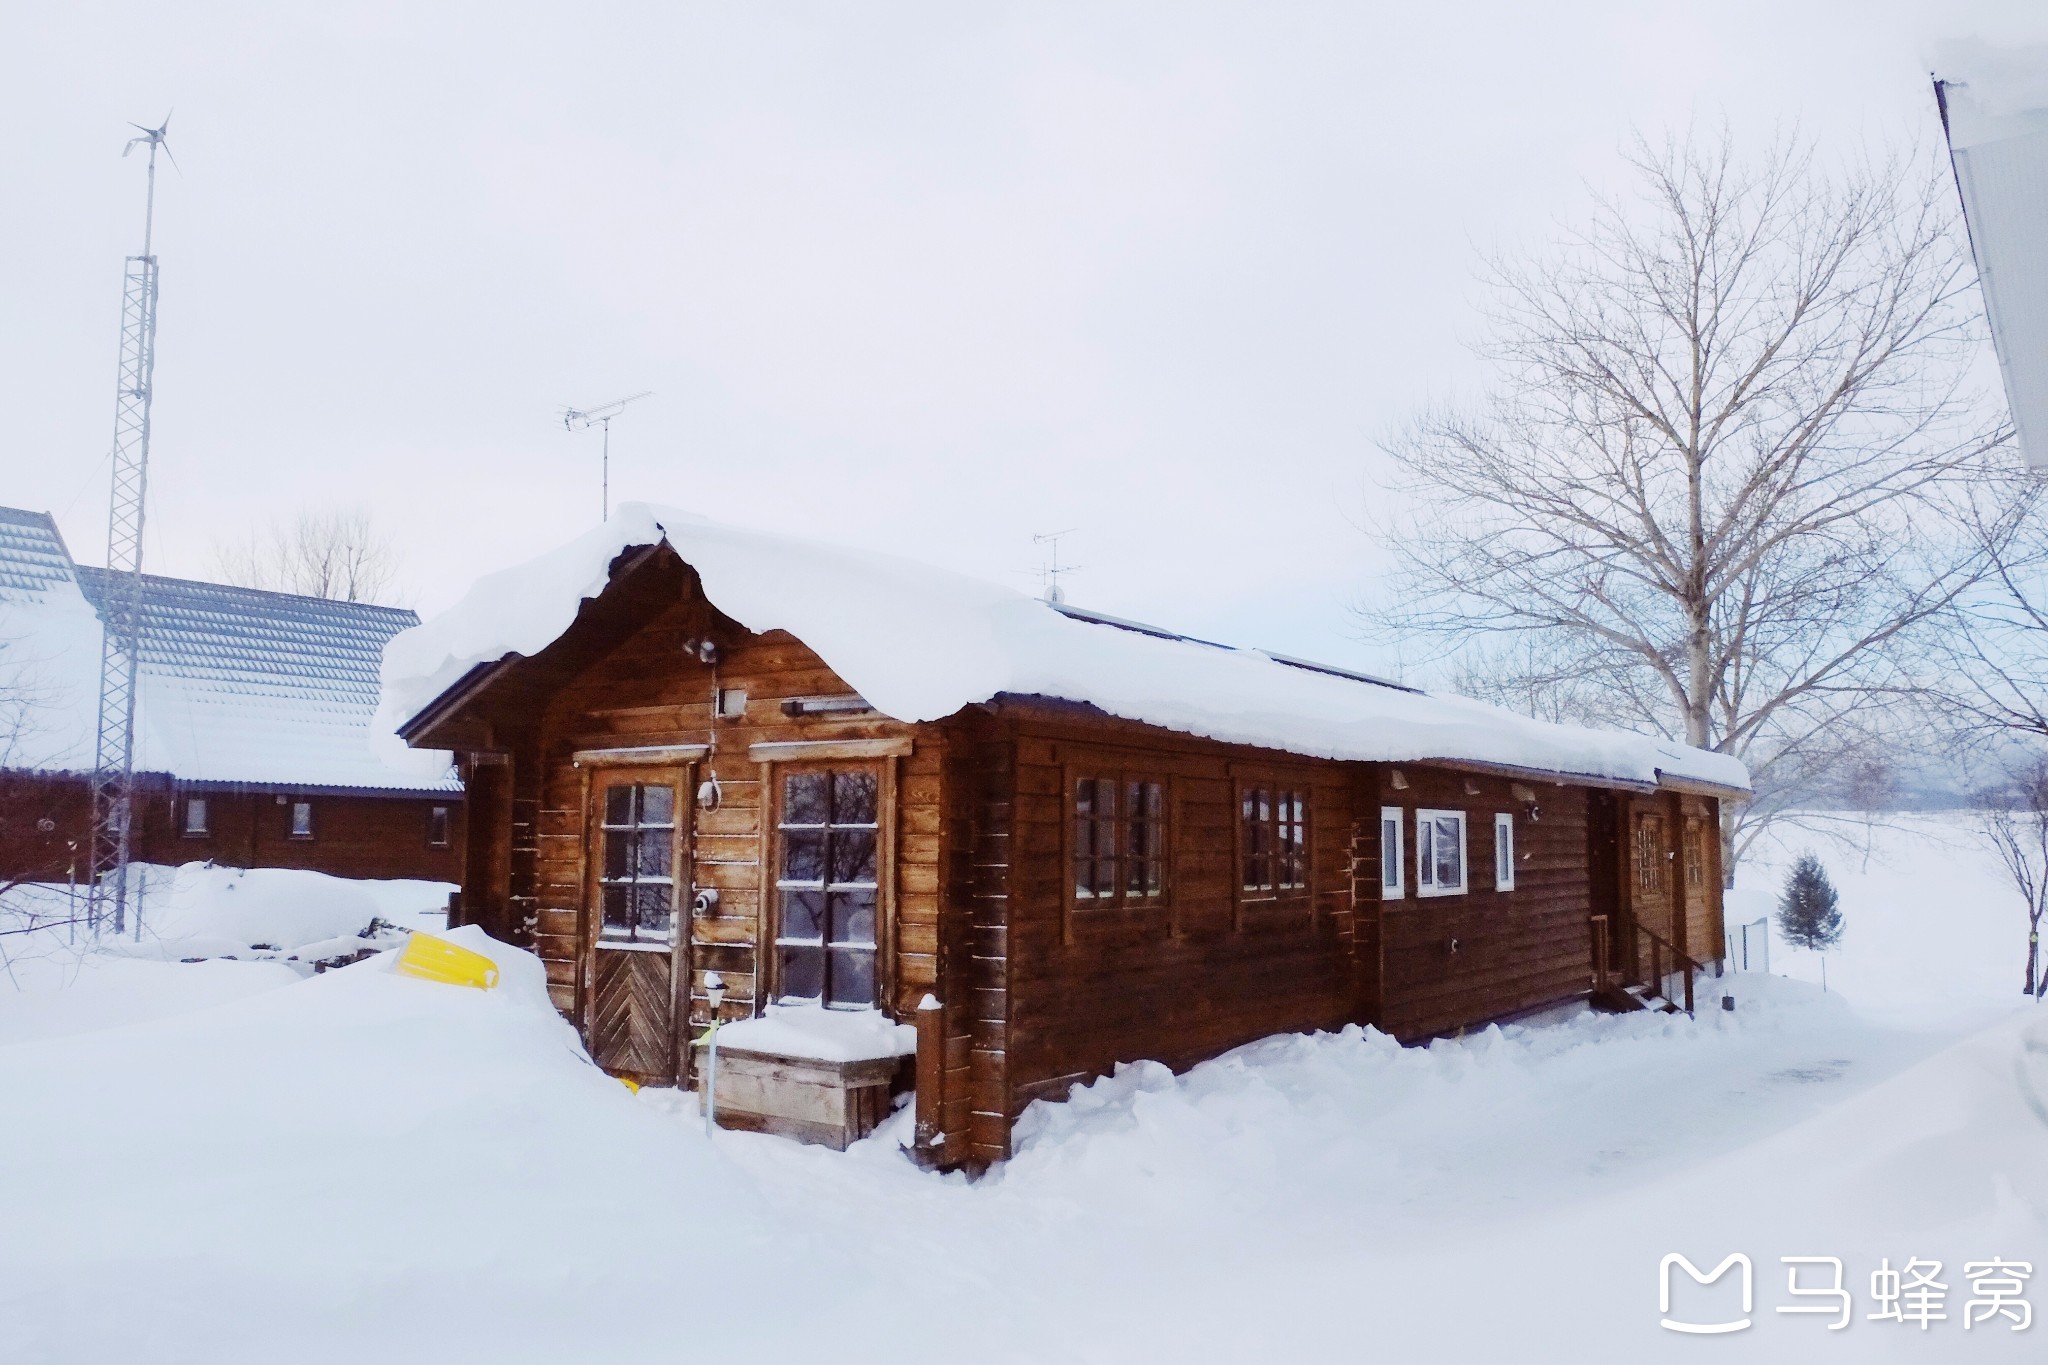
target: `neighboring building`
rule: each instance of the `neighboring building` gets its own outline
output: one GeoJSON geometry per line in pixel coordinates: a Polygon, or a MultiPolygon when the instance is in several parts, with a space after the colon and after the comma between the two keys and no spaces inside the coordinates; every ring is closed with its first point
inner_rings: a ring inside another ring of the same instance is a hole
{"type": "Polygon", "coordinates": [[[831,1009],[916,1024],[919,1151],[937,1165],[1002,1160],[1022,1107],[1135,1058],[1184,1066],[1264,1035],[1362,1022],[1413,1041],[1579,998],[1628,979],[1685,999],[1690,975],[1722,955],[1719,805],[1748,795],[1736,760],[1639,736],[1577,730],[1303,661],[1206,643],[892,560],[629,505],[604,527],[530,565],[482,580],[454,611],[392,642],[386,699],[409,742],[463,753],[472,819],[463,913],[543,958],[553,999],[606,1069],[649,1083],[691,1082],[690,1040],[708,1023],[707,973],[719,974],[727,1019],[746,1019],[771,1001],[804,1009],[732,1033],[733,1055],[768,1063],[720,1086],[721,1114],[735,1123],[843,1140],[868,1122],[825,1103],[830,1086],[801,1037],[831,1009]]]}
{"type": "MultiPolygon", "coordinates": [[[[387,732],[380,744],[374,724],[383,647],[419,619],[412,611],[148,575],[146,581],[135,735],[140,806],[131,857],[156,864],[208,860],[231,866],[307,868],[355,878],[458,879],[465,831],[461,786],[446,757],[409,752],[387,732]]],[[[0,507],[0,876],[62,879],[89,866],[89,777],[94,761],[104,570],[74,563],[50,515],[0,507]]]]}
{"type": "Polygon", "coordinates": [[[2021,453],[2032,470],[2048,470],[2048,45],[2002,51],[1975,45],[1958,50],[1934,88],[1958,186],[1987,313],[2021,453]]]}

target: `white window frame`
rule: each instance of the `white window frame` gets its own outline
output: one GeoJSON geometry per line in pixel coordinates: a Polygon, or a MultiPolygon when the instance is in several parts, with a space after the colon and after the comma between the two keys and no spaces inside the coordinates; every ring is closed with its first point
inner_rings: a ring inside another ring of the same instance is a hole
{"type": "Polygon", "coordinates": [[[1456,810],[1418,809],[1415,813],[1417,860],[1418,874],[1415,895],[1424,898],[1466,894],[1469,881],[1469,847],[1466,812],[1456,810]],[[1455,821],[1457,831],[1459,860],[1459,881],[1454,885],[1440,884],[1436,879],[1435,856],[1435,833],[1438,821],[1455,821]]]}
{"type": "Polygon", "coordinates": [[[293,798],[288,807],[287,838],[296,841],[313,841],[316,836],[315,818],[312,801],[307,798],[293,798]],[[305,812],[306,817],[302,831],[298,816],[301,809],[305,812]]]}
{"type": "Polygon", "coordinates": [[[211,808],[207,797],[202,795],[189,795],[185,797],[184,814],[181,831],[183,837],[196,839],[210,837],[211,831],[210,819],[211,808]],[[198,818],[194,820],[195,812],[198,818]]]}
{"type": "Polygon", "coordinates": [[[1381,901],[1400,900],[1406,897],[1405,870],[1405,809],[1397,806],[1384,806],[1380,812],[1381,901]],[[1390,869],[1392,873],[1392,882],[1387,880],[1390,869]],[[1390,829],[1392,837],[1390,843],[1388,837],[1390,829]]]}
{"type": "Polygon", "coordinates": [[[1494,815],[1494,836],[1495,888],[1500,891],[1512,891],[1515,887],[1515,836],[1512,813],[1501,812],[1494,815]]]}

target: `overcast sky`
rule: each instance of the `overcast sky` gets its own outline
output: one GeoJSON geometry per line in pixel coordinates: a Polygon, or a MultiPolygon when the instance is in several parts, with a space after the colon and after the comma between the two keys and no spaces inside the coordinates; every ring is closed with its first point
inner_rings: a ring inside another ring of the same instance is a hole
{"type": "Polygon", "coordinates": [[[1726,117],[1749,137],[1794,121],[1831,147],[1938,139],[1926,69],[1942,39],[2040,40],[2048,5],[1910,0],[1447,4],[700,4],[541,6],[479,5],[5,5],[0,42],[0,503],[53,511],[81,561],[102,562],[122,256],[139,249],[143,167],[120,156],[128,122],[172,117],[177,170],[160,177],[157,240],[162,286],[147,567],[205,577],[214,539],[308,506],[363,504],[402,542],[412,603],[431,613],[476,575],[555,544],[598,518],[598,435],[564,433],[559,409],[654,389],[613,426],[613,494],[907,553],[1033,590],[1034,532],[1068,528],[1074,601],[1204,634],[1353,664],[1398,665],[1350,639],[1346,608],[1380,565],[1358,524],[1383,463],[1375,444],[1420,404],[1473,388],[1474,264],[1488,247],[1538,244],[1613,177],[1626,135],[1726,117]]]}

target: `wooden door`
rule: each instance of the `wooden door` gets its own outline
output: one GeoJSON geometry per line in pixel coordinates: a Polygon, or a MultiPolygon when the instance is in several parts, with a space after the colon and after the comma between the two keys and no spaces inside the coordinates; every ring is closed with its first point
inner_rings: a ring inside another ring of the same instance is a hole
{"type": "Polygon", "coordinates": [[[1673,923],[1668,848],[1664,817],[1661,813],[1636,811],[1632,833],[1632,909],[1636,923],[1668,942],[1673,942],[1673,923]]]}
{"type": "Polygon", "coordinates": [[[686,1046],[677,1029],[687,1032],[687,1011],[678,1007],[687,973],[689,786],[687,769],[599,769],[589,785],[585,910],[588,980],[585,1036],[593,1058],[604,1070],[648,1084],[677,1085],[683,1075],[686,1046]]]}
{"type": "Polygon", "coordinates": [[[1678,925],[1680,937],[1673,939],[1684,952],[1695,958],[1711,959],[1719,955],[1720,949],[1714,941],[1709,904],[1709,861],[1707,848],[1708,824],[1701,816],[1687,814],[1682,823],[1682,841],[1676,868],[1683,908],[1678,925]]]}

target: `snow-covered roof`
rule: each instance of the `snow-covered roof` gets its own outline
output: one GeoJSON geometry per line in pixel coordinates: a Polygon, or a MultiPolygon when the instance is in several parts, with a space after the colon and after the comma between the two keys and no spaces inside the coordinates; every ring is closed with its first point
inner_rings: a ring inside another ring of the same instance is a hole
{"type": "Polygon", "coordinates": [[[394,729],[415,717],[480,665],[541,652],[569,628],[583,602],[604,592],[613,560],[628,548],[667,542],[699,575],[715,607],[754,632],[783,629],[801,640],[880,712],[905,721],[928,721],[1004,696],[1049,697],[1090,704],[1109,714],[1207,738],[1310,756],[1363,761],[1464,761],[1647,785],[1671,779],[1747,791],[1748,773],[1737,759],[1650,737],[1548,724],[1465,698],[1430,694],[1334,670],[1061,609],[1020,592],[894,557],[715,523],[686,512],[627,503],[609,522],[532,561],[479,579],[454,608],[395,638],[385,651],[384,723],[394,729]]]}
{"type": "MultiPolygon", "coordinates": [[[[445,755],[406,752],[394,743],[373,743],[382,650],[390,638],[419,621],[409,610],[147,575],[138,674],[137,767],[188,781],[318,788],[443,791],[459,788],[445,755]]],[[[15,752],[0,756],[8,766],[77,771],[93,765],[103,609],[109,576],[104,569],[74,564],[50,516],[0,507],[0,682],[25,697],[26,728],[15,752]]]]}
{"type": "Polygon", "coordinates": [[[1994,342],[2022,454],[2033,468],[2048,468],[2048,46],[2001,51],[1975,45],[1955,51],[1945,63],[1937,90],[1994,342]]]}

